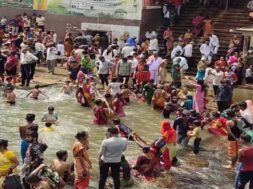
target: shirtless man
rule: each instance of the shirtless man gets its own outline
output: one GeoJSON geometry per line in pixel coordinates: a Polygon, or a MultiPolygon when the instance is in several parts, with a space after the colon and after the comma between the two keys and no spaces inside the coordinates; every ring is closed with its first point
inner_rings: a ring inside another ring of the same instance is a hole
{"type": "Polygon", "coordinates": [[[13,88],[14,90],[14,87],[12,83],[12,79],[14,79],[10,76],[8,76],[4,82],[3,85],[4,97],[6,97],[8,89],[7,91],[7,89],[13,88]]]}
{"type": "Polygon", "coordinates": [[[26,138],[26,134],[28,131],[32,131],[37,132],[38,130],[38,124],[33,123],[33,122],[35,119],[35,114],[29,113],[27,115],[26,113],[26,118],[25,118],[27,122],[28,123],[24,126],[20,126],[19,129],[20,136],[21,140],[21,153],[22,159],[24,162],[25,155],[26,157],[26,153],[28,146],[28,144],[26,138]]]}
{"type": "Polygon", "coordinates": [[[27,94],[27,97],[29,97],[29,96],[35,100],[38,100],[39,94],[41,94],[47,97],[48,98],[50,98],[39,89],[41,87],[39,85],[35,85],[35,88],[27,94]]]}
{"type": "Polygon", "coordinates": [[[16,100],[16,96],[14,92],[12,91],[15,89],[11,88],[7,88],[6,91],[6,98],[5,102],[9,103],[10,105],[14,105],[16,101],[14,100],[16,100]]]}
{"type": "Polygon", "coordinates": [[[54,159],[50,166],[52,170],[57,172],[64,182],[67,182],[68,180],[73,178],[73,174],[71,172],[71,165],[66,162],[68,157],[68,155],[67,151],[63,150],[59,150],[61,151],[56,152],[57,159],[54,159]]]}
{"type": "Polygon", "coordinates": [[[45,179],[43,181],[42,178],[40,176],[36,175],[30,175],[30,176],[26,178],[26,182],[30,184],[29,185],[32,187],[30,188],[37,188],[48,189],[52,189],[52,188],[49,183],[49,181],[45,179]]]}
{"type": "Polygon", "coordinates": [[[66,80],[65,83],[65,84],[62,89],[62,92],[63,90],[64,94],[69,95],[71,95],[73,91],[72,84],[71,86],[71,81],[70,80],[66,80]]]}

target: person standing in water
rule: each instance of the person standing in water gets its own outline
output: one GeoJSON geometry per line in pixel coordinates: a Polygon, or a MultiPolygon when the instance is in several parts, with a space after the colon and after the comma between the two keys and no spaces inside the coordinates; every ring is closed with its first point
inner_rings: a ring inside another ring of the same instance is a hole
{"type": "Polygon", "coordinates": [[[29,96],[35,100],[38,100],[39,94],[41,94],[48,98],[50,98],[38,88],[40,88],[40,86],[39,85],[35,85],[35,88],[27,94],[27,97],[29,97],[29,96]]]}
{"type": "Polygon", "coordinates": [[[33,122],[35,119],[35,114],[31,113],[27,113],[25,118],[27,122],[28,123],[24,126],[20,126],[19,129],[20,136],[21,140],[21,155],[23,163],[24,163],[25,155],[26,157],[26,152],[28,148],[28,143],[26,139],[26,133],[30,131],[37,132],[38,130],[38,126],[39,128],[38,124],[33,123],[33,122]]]}
{"type": "Polygon", "coordinates": [[[54,108],[53,106],[49,106],[48,108],[48,112],[44,113],[42,120],[43,122],[55,124],[56,123],[58,119],[58,115],[57,112],[54,112],[54,108]]]}
{"type": "Polygon", "coordinates": [[[249,183],[249,189],[253,188],[253,147],[251,144],[250,146],[251,138],[249,135],[242,134],[244,135],[241,135],[240,140],[243,146],[239,151],[239,163],[242,164],[238,167],[240,167],[238,177],[238,182],[236,182],[236,189],[244,189],[246,184],[249,183]]]}
{"type": "Polygon", "coordinates": [[[16,96],[14,92],[13,93],[14,88],[7,88],[6,91],[6,98],[5,102],[6,102],[11,105],[14,105],[16,102],[16,96]]]}
{"type": "Polygon", "coordinates": [[[0,188],[2,189],[2,186],[6,177],[7,176],[16,171],[14,171],[19,164],[19,161],[18,161],[16,156],[13,151],[8,150],[8,141],[6,140],[0,140],[0,188]]]}
{"type": "Polygon", "coordinates": [[[109,168],[111,168],[112,176],[114,183],[114,188],[116,189],[120,189],[120,174],[121,158],[123,151],[127,148],[128,140],[124,138],[118,136],[119,132],[118,128],[114,127],[113,127],[109,129],[109,132],[110,138],[103,140],[100,151],[99,160],[99,168],[100,172],[99,185],[99,189],[104,189],[105,187],[106,180],[108,176],[109,170],[109,168]]]}
{"type": "Polygon", "coordinates": [[[90,180],[90,175],[92,167],[92,164],[87,151],[88,151],[89,147],[89,142],[88,137],[89,139],[88,133],[84,131],[80,131],[82,132],[78,132],[75,137],[77,140],[77,142],[75,142],[72,148],[72,151],[74,159],[74,169],[75,181],[74,188],[77,189],[83,189],[88,188],[90,180]]]}
{"type": "Polygon", "coordinates": [[[65,183],[72,179],[73,177],[72,173],[71,172],[71,166],[67,161],[68,156],[68,152],[64,150],[61,150],[56,152],[57,159],[54,159],[52,162],[50,166],[53,171],[56,171],[65,183]]]}
{"type": "Polygon", "coordinates": [[[62,90],[65,95],[71,95],[73,92],[73,87],[70,80],[66,80],[64,85],[62,89],[62,90]]]}

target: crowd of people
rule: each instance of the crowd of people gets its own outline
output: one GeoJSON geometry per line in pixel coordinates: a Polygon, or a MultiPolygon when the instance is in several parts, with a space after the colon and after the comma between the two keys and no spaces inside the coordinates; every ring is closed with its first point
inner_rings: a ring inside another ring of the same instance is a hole
{"type": "MultiPolygon", "coordinates": [[[[99,157],[99,189],[104,189],[110,169],[115,189],[123,188],[122,183],[131,184],[131,175],[143,179],[152,180],[163,171],[169,171],[171,167],[178,165],[176,146],[188,147],[189,139],[193,141],[192,155],[198,155],[203,129],[207,124],[209,133],[215,136],[228,136],[228,154],[231,159],[230,169],[235,169],[238,162],[235,189],[243,189],[249,181],[251,188],[253,183],[253,165],[251,160],[253,156],[252,138],[253,118],[253,106],[252,101],[248,100],[238,103],[233,102],[233,86],[240,81],[239,77],[241,61],[240,54],[240,40],[235,36],[231,41],[231,45],[226,57],[218,57],[219,39],[213,32],[211,18],[194,18],[195,34],[190,30],[176,41],[172,31],[169,27],[163,34],[167,51],[167,59],[160,58],[158,41],[156,32],[147,32],[143,41],[138,42],[137,37],[124,33],[121,37],[112,39],[109,32],[104,35],[98,34],[92,35],[88,32],[79,34],[75,37],[67,32],[63,42],[58,40],[55,31],[45,31],[45,17],[38,15],[29,15],[25,13],[9,21],[4,16],[1,20],[0,39],[1,44],[0,65],[1,82],[3,86],[5,102],[14,105],[16,101],[15,87],[18,82],[25,89],[30,86],[30,82],[36,73],[36,65],[47,65],[48,73],[55,74],[56,63],[65,64],[69,73],[69,77],[62,88],[64,95],[70,95],[74,94],[80,106],[93,107],[93,123],[104,127],[112,122],[114,126],[107,129],[105,138],[102,142],[99,157]],[[160,128],[160,138],[154,140],[150,143],[145,140],[136,132],[121,122],[119,118],[127,116],[123,108],[131,102],[145,102],[156,111],[161,111],[163,118],[160,128]],[[203,34],[204,41],[200,48],[202,57],[197,64],[197,73],[195,79],[185,76],[185,71],[195,63],[192,56],[193,38],[203,34]],[[133,165],[129,164],[123,154],[131,140],[136,142],[143,150],[143,154],[139,156],[133,165]],[[208,91],[213,88],[213,99],[217,104],[217,110],[211,113],[207,106],[208,100],[208,91]],[[171,74],[167,71],[167,64],[172,61],[171,74]],[[170,114],[175,114],[176,118],[172,124],[170,114]],[[182,82],[183,78],[188,79],[186,84],[182,82]],[[239,151],[239,142],[243,144],[239,151]],[[194,89],[194,96],[190,91],[194,89]],[[210,67],[214,63],[214,68],[210,67]]],[[[43,155],[48,146],[39,138],[39,131],[46,132],[53,132],[58,120],[58,114],[54,111],[54,107],[50,106],[42,119],[45,123],[45,127],[40,130],[38,125],[34,123],[35,116],[32,112],[26,115],[27,125],[20,127],[21,149],[22,163],[18,161],[14,152],[8,150],[8,140],[0,139],[0,180],[4,185],[0,184],[1,189],[15,188],[10,180],[19,178],[10,176],[16,169],[19,164],[23,164],[22,169],[22,181],[19,186],[23,185],[25,189],[36,188],[54,189],[63,188],[68,184],[73,185],[75,189],[81,189],[88,188],[91,177],[92,163],[89,157],[89,134],[85,131],[78,132],[75,136],[76,140],[72,148],[73,165],[67,163],[68,153],[64,149],[56,152],[57,159],[53,160],[50,166],[45,163],[43,155]]],[[[47,96],[37,84],[27,95],[38,101],[40,94],[47,96]]]]}

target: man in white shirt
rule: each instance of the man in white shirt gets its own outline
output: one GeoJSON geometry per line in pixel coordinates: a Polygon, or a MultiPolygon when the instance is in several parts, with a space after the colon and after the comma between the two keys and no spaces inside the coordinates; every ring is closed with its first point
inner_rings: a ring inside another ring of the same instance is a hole
{"type": "Polygon", "coordinates": [[[55,43],[49,43],[47,50],[47,54],[46,61],[48,68],[48,73],[52,72],[50,73],[54,74],[55,67],[56,65],[56,61],[58,57],[58,52],[54,44],[55,43]]]}
{"type": "Polygon", "coordinates": [[[209,34],[209,45],[211,49],[211,51],[213,55],[214,59],[217,55],[220,44],[219,46],[219,40],[217,36],[213,34],[209,34]]]}
{"type": "Polygon", "coordinates": [[[31,78],[31,64],[37,61],[38,59],[38,58],[29,52],[28,49],[23,49],[20,55],[21,72],[21,86],[24,86],[29,87],[30,82],[31,78]]]}
{"type": "Polygon", "coordinates": [[[157,33],[154,31],[150,31],[152,32],[148,31],[145,33],[145,37],[148,39],[152,39],[150,38],[155,37],[156,38],[157,37],[157,33]]]}
{"type": "Polygon", "coordinates": [[[194,66],[193,63],[192,52],[193,54],[193,41],[190,42],[184,46],[183,51],[183,55],[187,60],[189,66],[194,66]]]}
{"type": "Polygon", "coordinates": [[[182,47],[178,42],[177,44],[175,41],[174,46],[171,52],[171,60],[172,60],[176,57],[177,53],[180,57],[183,53],[183,48],[182,47]]]}
{"type": "Polygon", "coordinates": [[[138,65],[138,61],[135,57],[139,56],[137,55],[138,54],[134,52],[134,53],[132,52],[130,56],[128,56],[128,61],[130,62],[131,66],[131,74],[130,78],[131,77],[133,82],[133,86],[132,86],[133,88],[136,83],[135,74],[136,76],[136,69],[138,65]]]}
{"type": "Polygon", "coordinates": [[[251,125],[252,128],[253,125],[253,119],[252,115],[250,111],[247,107],[247,103],[244,101],[245,102],[241,102],[239,105],[240,111],[241,116],[251,125]]]}
{"type": "Polygon", "coordinates": [[[150,42],[148,50],[154,52],[154,51],[158,52],[159,51],[158,40],[155,36],[151,36],[150,42]]]}
{"type": "Polygon", "coordinates": [[[27,17],[29,16],[24,16],[23,18],[24,26],[24,30],[28,30],[31,26],[31,19],[27,17]]]}
{"type": "Polygon", "coordinates": [[[173,60],[173,62],[176,61],[174,62],[178,62],[178,59],[180,59],[179,64],[181,70],[182,78],[183,78],[185,71],[189,69],[188,63],[186,58],[182,56],[179,56],[179,54],[177,55],[176,56],[173,60]]]}
{"type": "Polygon", "coordinates": [[[221,81],[223,80],[224,76],[224,72],[221,71],[220,67],[216,67],[215,70],[211,71],[211,73],[209,73],[213,75],[213,81],[212,85],[213,83],[214,96],[218,95],[217,94],[218,89],[221,85],[221,81]]]}
{"type": "Polygon", "coordinates": [[[5,31],[5,27],[6,27],[7,20],[6,16],[3,16],[1,19],[0,23],[2,28],[3,28],[4,32],[5,31]]]}
{"type": "Polygon", "coordinates": [[[124,58],[126,58],[130,55],[131,55],[132,50],[133,52],[133,47],[128,45],[127,42],[124,47],[122,49],[121,53],[122,53],[124,58]]]}
{"type": "Polygon", "coordinates": [[[121,158],[123,153],[126,149],[127,148],[128,140],[124,138],[118,136],[119,132],[118,128],[114,127],[112,127],[108,129],[109,138],[106,139],[102,141],[100,152],[99,161],[100,178],[99,179],[99,189],[104,189],[107,177],[108,177],[109,169],[111,169],[111,172],[114,183],[114,188],[116,189],[120,189],[120,174],[121,158]]]}
{"type": "Polygon", "coordinates": [[[154,80],[154,82],[157,86],[159,83],[159,77],[158,70],[163,60],[161,57],[159,57],[157,52],[153,52],[153,54],[148,60],[147,64],[149,65],[150,77],[151,80],[154,80]]]}
{"type": "Polygon", "coordinates": [[[38,59],[38,64],[40,64],[44,53],[46,49],[43,43],[42,43],[38,40],[36,39],[34,40],[35,44],[35,54],[38,59]]]}
{"type": "Polygon", "coordinates": [[[63,42],[61,41],[60,40],[56,46],[57,50],[59,53],[58,59],[60,60],[60,64],[63,66],[65,55],[64,57],[65,52],[65,48],[63,42]]]}
{"type": "Polygon", "coordinates": [[[38,26],[42,31],[43,33],[45,30],[45,17],[42,16],[42,15],[38,15],[40,16],[36,17],[36,22],[38,26]]]}
{"type": "Polygon", "coordinates": [[[249,68],[246,69],[245,77],[246,79],[246,83],[251,84],[253,84],[253,66],[251,65],[250,64],[249,68]]]}
{"type": "Polygon", "coordinates": [[[209,45],[209,41],[204,41],[201,45],[199,51],[200,49],[200,52],[202,56],[202,58],[206,58],[204,59],[208,60],[209,65],[210,64],[212,60],[212,53],[211,49],[209,45]]]}

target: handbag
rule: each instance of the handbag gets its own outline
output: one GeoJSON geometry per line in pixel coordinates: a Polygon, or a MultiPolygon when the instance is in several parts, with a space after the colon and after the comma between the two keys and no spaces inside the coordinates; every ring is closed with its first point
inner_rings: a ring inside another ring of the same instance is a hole
{"type": "Polygon", "coordinates": [[[18,174],[11,174],[7,176],[6,177],[3,184],[3,189],[23,189],[23,188],[20,177],[18,174]]]}

